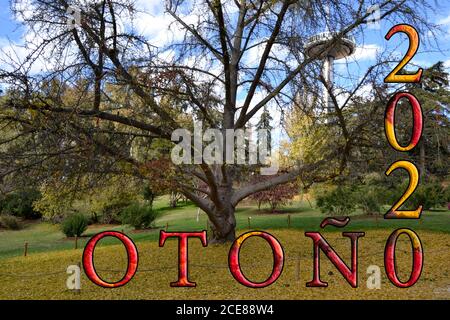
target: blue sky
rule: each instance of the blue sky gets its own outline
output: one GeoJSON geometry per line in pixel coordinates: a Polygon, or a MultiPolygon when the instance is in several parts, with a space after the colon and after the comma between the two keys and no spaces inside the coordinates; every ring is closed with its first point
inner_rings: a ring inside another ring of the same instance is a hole
{"type": "MultiPolygon", "coordinates": [[[[379,29],[367,29],[363,36],[357,38],[358,46],[357,52],[348,61],[358,61],[351,67],[354,72],[359,73],[364,72],[374,59],[377,50],[383,49],[387,47],[390,50],[395,50],[400,55],[405,52],[408,43],[405,35],[396,35],[389,41],[384,40],[384,36],[392,25],[382,21],[379,29]]],[[[426,45],[425,41],[422,41],[418,52],[412,62],[422,67],[427,67],[440,60],[446,62],[446,66],[450,67],[450,1],[440,1],[435,13],[429,13],[429,20],[442,25],[443,32],[439,38],[437,44],[443,52],[438,52],[436,47],[430,47],[426,45]],[[436,52],[430,52],[431,49],[436,52]]],[[[160,40],[162,34],[167,34],[167,23],[160,23],[165,20],[162,16],[162,1],[154,0],[138,0],[139,5],[144,6],[147,11],[151,14],[150,20],[147,18],[143,20],[141,29],[146,36],[160,40]]],[[[0,10],[0,48],[3,49],[9,46],[9,41],[20,44],[24,35],[24,30],[17,21],[14,20],[10,11],[8,0],[0,0],[2,10],[0,10]]],[[[336,67],[338,72],[340,67],[343,63],[338,61],[336,67]]],[[[420,35],[423,40],[428,35],[420,35]]],[[[434,1],[430,0],[430,4],[434,6],[434,1]]]]}
{"type": "Polygon", "coordinates": [[[2,39],[9,38],[14,41],[19,41],[22,35],[23,30],[17,30],[18,24],[13,20],[12,15],[9,8],[9,1],[5,0],[0,0],[1,5],[0,16],[0,36],[2,39]]]}
{"type": "MultiPolygon", "coordinates": [[[[429,65],[439,60],[448,61],[448,66],[450,66],[450,1],[439,1],[436,14],[430,13],[429,20],[438,23],[442,23],[442,27],[445,32],[437,41],[443,53],[438,52],[422,54],[418,53],[415,60],[429,65]]],[[[24,31],[18,22],[14,20],[10,11],[8,0],[0,0],[0,47],[5,46],[8,39],[16,43],[20,43],[23,36],[24,31]]],[[[386,41],[384,40],[384,36],[391,26],[382,21],[379,29],[368,29],[364,36],[364,45],[372,46],[377,45],[381,46],[386,45],[386,41]]],[[[161,8],[158,8],[158,0],[137,0],[141,3],[151,12],[154,12],[154,19],[161,12],[161,8]]],[[[431,49],[426,47],[422,43],[419,52],[431,49]]],[[[363,60],[372,55],[367,51],[365,56],[363,53],[363,60]]],[[[145,33],[156,33],[148,30],[148,24],[145,33]]],[[[400,37],[396,38],[390,42],[400,41],[400,37]]],[[[428,1],[435,6],[433,0],[428,1]]],[[[427,35],[421,35],[422,38],[427,35]]],[[[155,28],[159,29],[160,25],[155,28]]]]}
{"type": "MultiPolygon", "coordinates": [[[[406,51],[408,44],[406,35],[395,34],[390,41],[385,41],[384,36],[393,25],[389,22],[381,21],[379,29],[373,29],[367,28],[363,35],[356,38],[358,47],[355,54],[349,58],[348,62],[352,62],[349,66],[349,71],[355,79],[364,74],[368,67],[374,63],[377,52],[386,49],[393,51],[398,55],[398,61],[406,51]]],[[[442,52],[438,52],[437,47],[431,47],[427,45],[425,41],[421,41],[419,50],[412,62],[417,65],[424,68],[429,66],[439,61],[444,61],[449,69],[450,67],[450,1],[440,1],[437,8],[434,0],[429,1],[436,9],[436,13],[429,12],[429,21],[441,24],[443,31],[437,39],[437,44],[442,52]]],[[[158,43],[164,42],[168,34],[167,30],[169,23],[167,17],[162,14],[163,5],[163,0],[136,0],[139,5],[149,12],[149,15],[138,19],[137,24],[138,28],[151,42],[158,43]]],[[[14,20],[10,11],[8,0],[0,0],[1,9],[0,12],[0,50],[6,50],[10,45],[9,41],[17,44],[23,43],[24,30],[17,21],[14,20]]],[[[346,61],[341,60],[336,63],[335,68],[336,73],[343,71],[346,66],[346,61]]],[[[428,35],[421,35],[422,40],[425,40],[428,35]]],[[[410,65],[409,68],[416,69],[416,67],[410,65]]],[[[399,21],[398,23],[405,22],[409,21],[399,21]]],[[[391,65],[394,67],[395,63],[391,65]]]]}

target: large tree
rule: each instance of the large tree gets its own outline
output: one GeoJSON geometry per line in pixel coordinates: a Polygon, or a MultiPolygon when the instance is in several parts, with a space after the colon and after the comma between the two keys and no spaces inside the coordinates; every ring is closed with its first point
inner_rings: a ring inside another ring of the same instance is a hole
{"type": "MultiPolygon", "coordinates": [[[[135,156],[137,146],[159,139],[170,141],[172,132],[180,128],[193,128],[193,121],[202,121],[205,128],[242,130],[265,107],[287,107],[295,104],[300,91],[313,93],[321,81],[319,56],[305,56],[304,45],[310,36],[327,28],[335,30],[334,43],[343,37],[361,33],[370,16],[366,9],[370,4],[365,1],[223,0],[186,1],[182,0],[165,0],[165,19],[171,19],[175,33],[172,42],[157,45],[136,30],[134,17],[142,15],[135,1],[100,0],[96,2],[79,0],[12,0],[12,8],[30,36],[26,37],[27,56],[18,62],[11,54],[9,68],[3,68],[0,77],[8,90],[1,102],[1,129],[9,131],[1,159],[1,176],[7,179],[16,173],[33,172],[31,176],[44,179],[67,179],[88,173],[94,182],[103,174],[125,173],[145,178],[148,158],[135,156]],[[36,72],[31,66],[44,61],[42,72],[36,72]],[[79,8],[81,13],[68,18],[68,12],[75,12],[74,7],[79,8]]],[[[207,213],[211,223],[214,240],[218,242],[235,240],[235,208],[241,200],[256,192],[300,178],[310,181],[326,180],[338,174],[345,168],[353,141],[347,126],[348,119],[336,102],[335,109],[336,120],[328,122],[334,133],[342,138],[329,145],[317,160],[306,163],[298,161],[288,172],[252,183],[250,179],[240,179],[242,167],[225,164],[174,165],[176,188],[207,213]],[[324,170],[331,158],[339,165],[337,170],[324,170]]],[[[424,32],[432,28],[421,15],[427,10],[426,0],[385,0],[379,4],[382,19],[408,21],[424,32]]],[[[309,112],[320,104],[303,111],[309,112]]]]}

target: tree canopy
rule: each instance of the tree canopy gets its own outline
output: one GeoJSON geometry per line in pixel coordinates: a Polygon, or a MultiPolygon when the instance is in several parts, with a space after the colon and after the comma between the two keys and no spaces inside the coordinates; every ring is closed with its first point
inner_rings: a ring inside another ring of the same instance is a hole
{"type": "MultiPolygon", "coordinates": [[[[170,43],[156,44],[138,32],[133,23],[139,12],[135,1],[102,0],[95,2],[76,0],[12,0],[12,8],[31,36],[27,38],[28,56],[18,62],[13,56],[0,71],[0,79],[6,90],[0,101],[0,121],[2,128],[0,166],[4,185],[18,184],[21,177],[24,184],[37,183],[53,184],[68,182],[73,193],[92,187],[113,176],[137,178],[150,183],[157,181],[147,168],[169,154],[172,133],[179,128],[192,129],[195,122],[203,121],[204,127],[225,131],[243,129],[266,107],[288,109],[294,106],[305,116],[312,116],[322,107],[318,101],[318,89],[322,83],[320,56],[306,56],[303,46],[310,36],[328,27],[335,31],[335,40],[362,32],[371,14],[365,10],[370,1],[298,1],[290,0],[256,1],[247,0],[231,1],[197,1],[169,0],[164,2],[165,10],[178,34],[170,43]],[[45,68],[36,74],[31,67],[38,61],[45,61],[45,68]],[[80,11],[80,20],[68,13],[74,6],[80,11]]],[[[334,137],[322,146],[320,156],[296,161],[281,174],[257,182],[244,177],[249,167],[225,164],[170,165],[169,183],[208,214],[216,242],[233,240],[235,236],[235,208],[240,201],[253,194],[301,178],[306,184],[331,179],[344,171],[357,142],[363,142],[360,133],[371,126],[370,117],[381,109],[377,102],[368,104],[364,111],[368,117],[353,117],[352,113],[361,97],[356,94],[361,85],[372,83],[376,94],[383,94],[378,83],[389,58],[383,55],[360,81],[353,81],[343,105],[333,94],[334,108],[328,116],[326,131],[334,137]],[[337,164],[336,169],[330,169],[330,161],[337,164]]],[[[427,8],[427,1],[386,0],[380,3],[383,19],[393,21],[400,19],[413,23],[422,33],[434,28],[422,16],[427,8]]]]}

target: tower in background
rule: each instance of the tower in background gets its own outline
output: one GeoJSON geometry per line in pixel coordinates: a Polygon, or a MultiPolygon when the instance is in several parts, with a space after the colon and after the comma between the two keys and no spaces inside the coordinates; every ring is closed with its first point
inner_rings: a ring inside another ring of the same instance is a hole
{"type": "MultiPolygon", "coordinates": [[[[315,57],[323,61],[322,74],[328,86],[332,88],[333,82],[333,69],[334,61],[348,57],[355,52],[356,46],[354,38],[345,36],[338,37],[338,33],[327,30],[329,31],[319,33],[309,38],[305,46],[305,52],[308,57],[315,57]]],[[[324,87],[322,97],[324,108],[327,112],[333,108],[333,103],[329,93],[326,87],[324,87]]]]}

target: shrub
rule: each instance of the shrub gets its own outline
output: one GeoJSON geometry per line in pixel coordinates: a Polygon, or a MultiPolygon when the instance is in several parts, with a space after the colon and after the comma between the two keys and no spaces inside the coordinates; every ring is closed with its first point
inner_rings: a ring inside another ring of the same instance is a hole
{"type": "MultiPolygon", "coordinates": [[[[390,198],[396,198],[388,194],[389,190],[382,185],[375,183],[370,183],[370,184],[366,182],[366,184],[361,185],[353,189],[352,197],[354,202],[356,206],[362,210],[365,214],[369,215],[380,214],[383,208],[381,206],[389,204],[390,198]]],[[[395,201],[391,202],[394,203],[395,201]]]]}
{"type": "Polygon", "coordinates": [[[89,216],[88,221],[88,225],[91,225],[99,223],[100,220],[98,214],[94,212],[89,216]]]}
{"type": "Polygon", "coordinates": [[[437,208],[445,205],[448,200],[445,189],[438,183],[428,183],[430,184],[421,185],[417,188],[411,197],[410,203],[412,208],[416,208],[420,205],[422,205],[424,210],[429,210],[433,208],[437,208]]]}
{"type": "Polygon", "coordinates": [[[381,206],[383,203],[385,193],[383,189],[375,186],[366,185],[361,187],[353,194],[353,198],[355,202],[355,205],[359,207],[364,213],[368,215],[379,214],[381,211],[381,206]]]}
{"type": "MultiPolygon", "coordinates": [[[[287,183],[283,184],[280,184],[263,191],[257,192],[251,195],[249,198],[257,202],[258,206],[258,210],[260,210],[262,204],[266,203],[269,204],[272,214],[277,209],[291,202],[292,199],[298,194],[299,190],[298,186],[294,183],[287,183]]],[[[255,182],[262,182],[270,178],[266,176],[259,176],[253,180],[255,182]]]]}
{"type": "Polygon", "coordinates": [[[446,187],[444,193],[444,198],[445,206],[446,204],[448,210],[450,210],[450,185],[446,187]]]}
{"type": "MultiPolygon", "coordinates": [[[[442,185],[438,182],[432,182],[434,183],[420,184],[417,188],[404,204],[403,204],[399,210],[416,210],[421,204],[424,210],[428,210],[438,208],[446,205],[450,201],[448,191],[442,187],[442,185]]],[[[408,187],[409,181],[402,181],[404,182],[399,182],[394,185],[367,185],[362,187],[356,199],[359,204],[366,199],[369,201],[376,202],[379,206],[386,205],[390,207],[395,203],[397,203],[404,194],[408,187]]]]}
{"type": "Polygon", "coordinates": [[[21,229],[21,225],[17,217],[10,215],[2,215],[0,218],[0,226],[6,229],[13,230],[17,230],[21,229]]]}
{"type": "Polygon", "coordinates": [[[133,226],[136,230],[143,229],[147,229],[152,227],[158,215],[158,212],[152,209],[150,206],[142,205],[136,203],[129,206],[122,211],[120,215],[121,221],[123,224],[127,224],[133,226]]]}
{"type": "Polygon", "coordinates": [[[101,212],[100,216],[99,221],[104,224],[117,224],[121,223],[120,213],[126,209],[126,208],[132,204],[132,202],[130,201],[118,201],[116,200],[107,205],[104,206],[101,212]]]}
{"type": "Polygon", "coordinates": [[[3,199],[1,205],[2,212],[7,214],[25,218],[26,219],[36,219],[42,217],[41,213],[33,209],[33,203],[41,198],[40,192],[34,189],[27,189],[19,191],[6,195],[3,199]]]}
{"type": "Polygon", "coordinates": [[[342,187],[340,186],[335,189],[331,191],[327,191],[322,195],[318,196],[316,200],[316,204],[320,209],[323,213],[327,213],[332,214],[338,216],[346,215],[351,213],[355,210],[356,205],[354,197],[353,190],[347,187],[342,187]]]}
{"type": "MultiPolygon", "coordinates": [[[[424,210],[428,210],[438,208],[446,205],[446,202],[449,201],[448,197],[444,188],[440,185],[439,181],[435,183],[420,184],[417,188],[405,203],[401,207],[399,210],[413,210],[417,209],[419,205],[422,205],[424,210]]],[[[391,206],[399,200],[404,194],[408,187],[408,182],[399,183],[395,188],[388,189],[389,193],[384,204],[391,206]]]]}
{"type": "Polygon", "coordinates": [[[62,230],[64,234],[68,237],[81,236],[83,233],[87,228],[88,224],[88,220],[86,216],[80,213],[75,213],[77,214],[68,215],[62,223],[62,230]]]}

